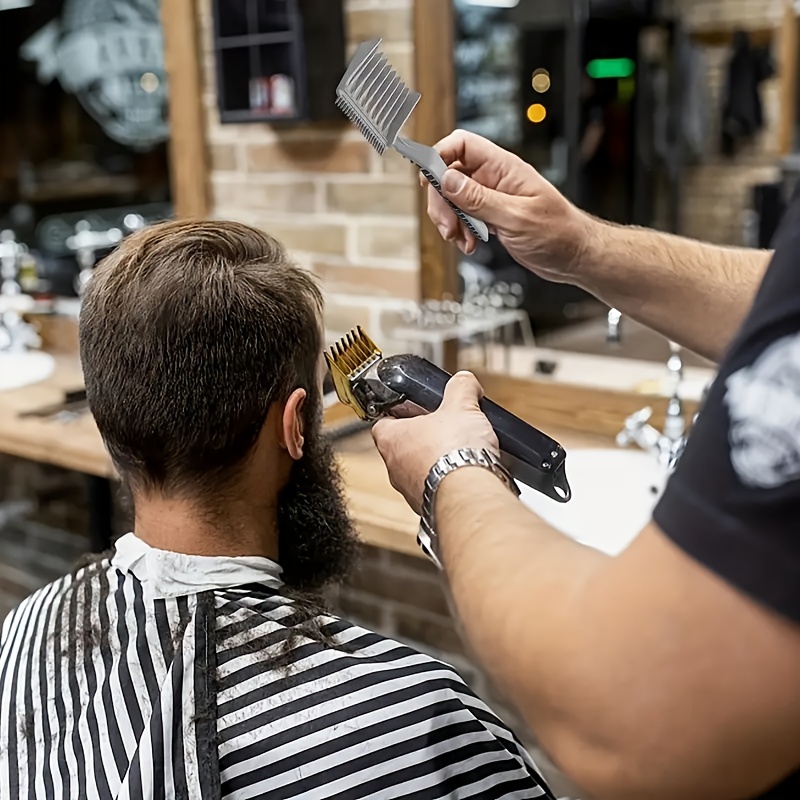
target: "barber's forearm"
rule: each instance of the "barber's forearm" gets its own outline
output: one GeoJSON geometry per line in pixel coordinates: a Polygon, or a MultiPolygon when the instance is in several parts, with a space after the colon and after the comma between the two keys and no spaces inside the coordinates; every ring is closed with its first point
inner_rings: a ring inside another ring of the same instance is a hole
{"type": "Polygon", "coordinates": [[[719,361],[748,313],[772,256],[769,251],[720,247],[646,229],[617,226],[594,219],[590,224],[588,240],[577,275],[579,285],[627,316],[661,333],[670,339],[714,361],[719,361]]]}
{"type": "Polygon", "coordinates": [[[582,700],[586,693],[603,695],[602,686],[589,687],[570,676],[569,666],[575,666],[582,675],[589,671],[602,683],[603,673],[585,667],[581,628],[585,615],[582,610],[585,587],[609,559],[603,554],[578,544],[550,529],[510,494],[500,481],[485,470],[464,468],[445,478],[436,500],[436,518],[445,568],[454,601],[466,637],[498,685],[517,703],[543,743],[557,759],[565,738],[593,749],[593,709],[582,700]]]}

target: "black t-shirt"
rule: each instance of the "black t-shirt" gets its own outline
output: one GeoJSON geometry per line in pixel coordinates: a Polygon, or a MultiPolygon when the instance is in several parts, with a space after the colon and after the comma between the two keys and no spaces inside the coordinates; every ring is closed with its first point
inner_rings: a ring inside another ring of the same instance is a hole
{"type": "MultiPolygon", "coordinates": [[[[800,200],[795,199],[776,237],[776,252],[749,316],[726,356],[682,458],[653,516],[656,522],[669,538],[694,558],[763,605],[800,624],[800,200]]],[[[761,798],[800,798],[800,771],[761,798]]]]}

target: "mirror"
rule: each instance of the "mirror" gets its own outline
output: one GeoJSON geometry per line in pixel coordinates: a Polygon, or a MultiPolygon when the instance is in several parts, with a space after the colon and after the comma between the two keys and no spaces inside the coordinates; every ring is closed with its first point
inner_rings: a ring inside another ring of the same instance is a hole
{"type": "Polygon", "coordinates": [[[77,292],[79,273],[115,245],[119,238],[150,222],[172,215],[167,142],[169,137],[168,98],[159,0],[31,0],[0,7],[0,56],[3,78],[0,84],[0,231],[33,265],[23,279],[40,282],[25,291],[72,298],[77,292]]]}
{"type": "MultiPolygon", "coordinates": [[[[599,217],[621,224],[641,225],[728,245],[768,246],[777,225],[779,198],[784,192],[781,170],[782,84],[776,65],[779,47],[782,62],[797,64],[794,48],[785,49],[781,37],[782,11],[772,19],[738,19],[733,7],[722,20],[699,14],[691,3],[667,3],[656,0],[453,0],[456,125],[488,137],[531,163],[576,204],[599,217]],[[752,79],[751,89],[743,87],[742,72],[752,79]]],[[[463,286],[511,286],[539,347],[549,352],[618,357],[665,367],[671,353],[669,342],[626,319],[619,320],[608,308],[575,288],[545,283],[517,265],[494,239],[458,266],[463,286]]],[[[557,373],[557,356],[530,352],[523,324],[516,332],[497,331],[487,346],[497,348],[489,369],[512,372],[519,378],[557,373]],[[511,353],[501,344],[511,337],[511,353]]],[[[464,365],[482,364],[487,343],[471,341],[461,347],[464,365]]],[[[685,366],[706,368],[708,363],[690,353],[683,353],[685,366]]]]}

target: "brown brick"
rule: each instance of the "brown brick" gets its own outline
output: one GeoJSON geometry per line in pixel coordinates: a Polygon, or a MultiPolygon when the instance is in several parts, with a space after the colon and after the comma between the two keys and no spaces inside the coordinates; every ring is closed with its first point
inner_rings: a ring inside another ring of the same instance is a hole
{"type": "Polygon", "coordinates": [[[376,602],[386,600],[420,609],[426,612],[448,617],[450,612],[446,597],[438,577],[415,577],[409,574],[399,574],[394,572],[362,565],[349,580],[348,585],[362,592],[372,595],[376,602]]]}
{"type": "Polygon", "coordinates": [[[311,220],[307,223],[291,223],[280,221],[263,220],[259,226],[281,242],[290,252],[294,250],[329,255],[344,255],[346,242],[346,231],[343,225],[319,223],[311,220]]]}
{"type": "Polygon", "coordinates": [[[419,249],[416,226],[396,223],[382,223],[371,225],[363,225],[359,227],[358,236],[358,251],[361,256],[382,258],[405,259],[417,262],[419,258],[419,249]]]}
{"type": "Polygon", "coordinates": [[[417,271],[334,265],[315,263],[312,270],[319,276],[326,291],[344,294],[366,294],[383,297],[390,297],[402,299],[417,300],[420,295],[420,279],[417,271]]]}
{"type": "Polygon", "coordinates": [[[411,216],[417,214],[417,195],[421,190],[412,184],[373,183],[365,181],[329,183],[326,190],[327,205],[329,210],[353,214],[381,214],[411,216]]]}
{"type": "Polygon", "coordinates": [[[219,182],[214,183],[212,187],[213,202],[218,214],[228,208],[234,209],[243,207],[256,212],[262,210],[308,213],[316,211],[316,187],[311,181],[296,181],[265,184],[259,184],[243,182],[219,182]]]}
{"type": "Polygon", "coordinates": [[[413,164],[391,149],[385,153],[382,157],[375,153],[375,158],[379,160],[380,170],[386,174],[407,176],[409,180],[418,183],[418,178],[419,172],[413,164]]]}
{"type": "Polygon", "coordinates": [[[335,605],[337,613],[349,620],[370,627],[378,632],[385,627],[385,623],[383,607],[371,597],[365,597],[353,591],[344,588],[340,590],[339,597],[335,605]]]}
{"type": "Polygon", "coordinates": [[[439,578],[440,573],[430,560],[424,556],[421,550],[419,556],[396,552],[391,552],[387,551],[387,560],[391,568],[426,576],[430,578],[439,578]]]}
{"type": "Polygon", "coordinates": [[[210,160],[212,170],[227,171],[236,171],[238,168],[236,148],[234,145],[224,144],[211,144],[210,149],[210,160]]]}
{"type": "Polygon", "coordinates": [[[329,301],[325,309],[325,326],[327,330],[336,333],[343,333],[351,330],[358,325],[367,326],[371,318],[371,308],[366,305],[356,305],[333,303],[329,301]]]}
{"type": "Polygon", "coordinates": [[[397,633],[400,638],[420,643],[426,647],[433,648],[443,653],[452,653],[458,655],[465,655],[465,647],[456,631],[454,623],[446,618],[438,618],[411,610],[396,610],[394,614],[397,633]]]}
{"type": "Polygon", "coordinates": [[[370,545],[364,545],[361,549],[359,557],[359,564],[383,565],[388,563],[389,551],[382,548],[370,545]]]}
{"type": "Polygon", "coordinates": [[[406,9],[394,9],[353,11],[347,15],[347,31],[348,39],[352,42],[359,42],[378,37],[382,37],[387,42],[409,42],[413,40],[412,25],[412,12],[410,7],[406,9]]]}
{"type": "Polygon", "coordinates": [[[344,140],[333,138],[323,138],[250,145],[247,149],[247,170],[257,172],[309,172],[348,173],[367,172],[369,168],[370,147],[366,142],[344,140]]]}

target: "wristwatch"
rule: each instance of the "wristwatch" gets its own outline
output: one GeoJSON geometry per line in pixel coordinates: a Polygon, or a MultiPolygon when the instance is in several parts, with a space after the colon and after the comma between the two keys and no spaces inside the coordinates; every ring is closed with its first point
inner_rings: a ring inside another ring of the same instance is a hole
{"type": "Polygon", "coordinates": [[[503,466],[498,457],[486,450],[458,449],[442,457],[431,469],[426,479],[423,498],[422,511],[417,541],[426,556],[441,570],[443,569],[440,557],[438,536],[436,532],[434,513],[434,506],[437,491],[444,477],[462,467],[475,466],[486,469],[498,477],[516,497],[520,497],[520,490],[508,470],[503,466]]]}

